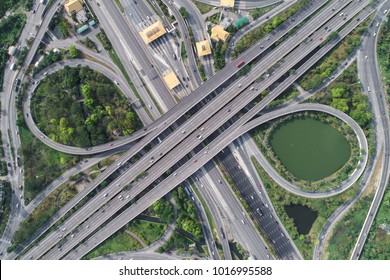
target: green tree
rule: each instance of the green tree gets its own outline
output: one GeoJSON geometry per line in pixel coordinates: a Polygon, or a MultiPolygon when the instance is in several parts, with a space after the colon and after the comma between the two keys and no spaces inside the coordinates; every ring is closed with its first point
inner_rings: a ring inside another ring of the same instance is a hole
{"type": "Polygon", "coordinates": [[[281,24],[283,20],[278,16],[275,16],[272,22],[272,25],[273,29],[277,27],[281,24]]]}
{"type": "Polygon", "coordinates": [[[183,18],[183,19],[187,19],[188,17],[188,12],[185,7],[181,7],[179,10],[180,13],[183,18]]]}
{"type": "Polygon", "coordinates": [[[348,104],[346,99],[334,99],[332,103],[332,107],[333,107],[345,113],[348,112],[349,108],[348,104]]]}
{"type": "Polygon", "coordinates": [[[71,45],[68,50],[69,50],[69,54],[71,58],[75,58],[74,59],[79,57],[79,52],[77,48],[75,46],[71,45]]]}
{"type": "Polygon", "coordinates": [[[343,88],[336,88],[332,89],[332,97],[335,98],[339,98],[343,97],[344,93],[345,93],[345,89],[343,88]]]}

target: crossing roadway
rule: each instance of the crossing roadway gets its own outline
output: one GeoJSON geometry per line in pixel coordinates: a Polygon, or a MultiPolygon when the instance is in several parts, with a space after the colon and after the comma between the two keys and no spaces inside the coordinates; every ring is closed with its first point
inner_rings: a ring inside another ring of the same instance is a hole
{"type": "MultiPolygon", "coordinates": [[[[350,15],[352,13],[353,15],[353,11],[351,11],[350,15]]],[[[337,25],[336,24],[336,26],[337,26],[337,25]]],[[[291,67],[291,66],[290,65],[290,67],[291,67]]]]}

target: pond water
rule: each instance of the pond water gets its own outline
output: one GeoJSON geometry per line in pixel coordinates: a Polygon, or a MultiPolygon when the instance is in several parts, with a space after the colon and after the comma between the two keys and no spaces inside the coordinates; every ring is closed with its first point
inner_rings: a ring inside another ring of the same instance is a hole
{"type": "Polygon", "coordinates": [[[274,152],[287,170],[297,177],[309,181],[316,181],[324,178],[334,173],[342,167],[348,160],[351,154],[351,148],[346,138],[332,126],[311,118],[298,118],[282,124],[276,128],[270,137],[270,143],[274,152]]]}

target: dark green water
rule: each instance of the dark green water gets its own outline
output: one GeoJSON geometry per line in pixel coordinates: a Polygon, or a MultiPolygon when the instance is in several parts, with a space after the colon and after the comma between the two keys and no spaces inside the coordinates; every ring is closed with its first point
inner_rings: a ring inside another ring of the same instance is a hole
{"type": "Polygon", "coordinates": [[[275,153],[279,158],[282,164],[293,174],[297,177],[309,181],[316,181],[324,178],[332,174],[341,168],[348,160],[351,154],[351,150],[350,145],[343,135],[330,125],[322,123],[323,122],[309,118],[300,118],[285,123],[277,127],[271,136],[270,143],[275,153]]]}
{"type": "Polygon", "coordinates": [[[292,205],[288,205],[284,206],[286,212],[288,216],[294,220],[294,224],[296,225],[298,233],[301,234],[308,234],[310,231],[313,224],[317,217],[317,213],[310,208],[306,206],[302,205],[290,204],[292,205]]]}

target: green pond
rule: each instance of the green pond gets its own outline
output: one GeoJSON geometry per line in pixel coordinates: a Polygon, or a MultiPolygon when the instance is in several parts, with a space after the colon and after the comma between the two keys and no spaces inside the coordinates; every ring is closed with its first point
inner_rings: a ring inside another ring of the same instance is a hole
{"type": "Polygon", "coordinates": [[[348,160],[351,154],[351,147],[347,140],[343,135],[330,125],[311,118],[298,118],[279,125],[273,132],[270,139],[270,143],[274,152],[278,157],[287,170],[297,177],[309,181],[316,181],[324,178],[332,174],[341,168],[348,160]]]}

